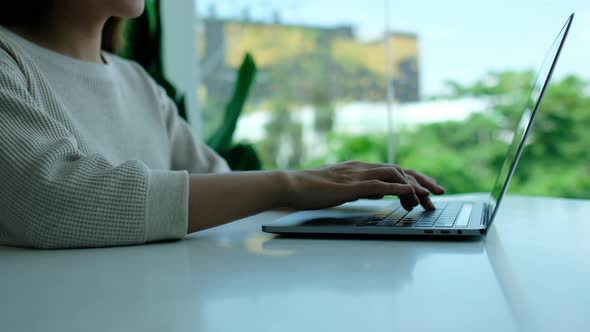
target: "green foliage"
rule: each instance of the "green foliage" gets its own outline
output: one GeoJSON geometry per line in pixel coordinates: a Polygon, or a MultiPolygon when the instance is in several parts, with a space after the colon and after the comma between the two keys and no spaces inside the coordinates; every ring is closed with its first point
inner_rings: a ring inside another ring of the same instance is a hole
{"type": "Polygon", "coordinates": [[[232,98],[225,108],[224,121],[212,136],[208,140],[208,145],[218,152],[221,156],[225,158],[232,170],[257,170],[261,169],[261,162],[254,148],[251,146],[243,144],[232,146],[233,135],[235,131],[239,117],[243,110],[247,98],[255,78],[257,69],[251,54],[247,53],[238,71],[235,89],[232,98]]]}
{"type": "MultiPolygon", "coordinates": [[[[531,72],[492,73],[485,79],[469,86],[463,86],[452,82],[453,94],[447,98],[471,96],[488,97],[492,102],[492,109],[487,113],[475,113],[464,122],[449,122],[424,125],[412,130],[402,130],[396,134],[397,162],[405,167],[419,170],[435,178],[446,187],[449,193],[486,192],[490,191],[508,149],[507,132],[512,132],[523,109],[533,76],[531,72]]],[[[588,83],[572,75],[550,85],[535,122],[533,130],[510,187],[510,192],[518,194],[586,198],[590,197],[590,94],[588,83]]],[[[386,140],[384,136],[375,134],[358,136],[332,134],[327,137],[329,151],[326,157],[310,161],[304,166],[313,167],[323,164],[354,159],[369,162],[386,162],[386,140]]]]}
{"type": "Polygon", "coordinates": [[[187,118],[185,96],[179,93],[172,83],[165,77],[162,58],[162,31],[160,15],[160,0],[145,0],[145,10],[141,16],[131,21],[127,22],[125,29],[125,46],[120,53],[121,56],[139,63],[150,75],[157,83],[165,89],[169,97],[175,102],[180,116],[186,120],[187,118]]]}
{"type": "Polygon", "coordinates": [[[527,71],[517,72],[508,71],[504,72],[489,72],[484,79],[476,81],[476,82],[469,86],[465,86],[453,81],[447,81],[447,85],[451,92],[451,97],[480,96],[507,96],[522,95],[518,93],[524,89],[527,90],[532,88],[531,84],[533,81],[534,75],[534,71],[527,71]]]}
{"type": "Polygon", "coordinates": [[[304,149],[302,140],[303,134],[303,129],[301,124],[293,118],[291,111],[291,106],[286,100],[278,99],[271,106],[271,116],[270,121],[265,125],[266,137],[258,146],[262,156],[264,163],[269,169],[284,168],[292,168],[299,167],[303,160],[304,149]]]}
{"type": "Polygon", "coordinates": [[[228,150],[220,152],[220,154],[227,162],[230,166],[232,170],[246,171],[253,170],[258,170],[262,169],[262,164],[259,158],[256,149],[252,145],[248,144],[240,144],[242,143],[231,146],[228,150]]]}
{"type": "Polygon", "coordinates": [[[249,52],[245,57],[242,64],[239,68],[235,87],[233,95],[225,109],[225,117],[221,126],[208,140],[209,146],[218,151],[223,151],[229,149],[232,141],[234,131],[235,131],[239,117],[242,112],[243,108],[256,74],[256,66],[249,52]]]}
{"type": "MultiPolygon", "coordinates": [[[[292,113],[293,109],[309,106],[313,109],[315,135],[322,137],[326,136],[333,128],[335,91],[341,91],[342,83],[350,80],[338,80],[326,49],[316,52],[299,55],[272,66],[268,72],[267,78],[273,98],[270,104],[271,114],[270,122],[265,126],[266,138],[259,145],[264,162],[267,167],[272,169],[281,168],[299,168],[305,159],[306,149],[302,141],[304,134],[302,124],[292,113]]],[[[314,32],[314,39],[321,36],[314,32]]]]}
{"type": "MultiPolygon", "coordinates": [[[[165,89],[168,95],[176,104],[179,114],[183,119],[187,119],[186,101],[184,95],[179,93],[173,84],[165,77],[162,58],[162,30],[160,14],[160,0],[145,0],[145,12],[139,17],[127,23],[125,30],[125,46],[119,55],[137,62],[144,68],[157,83],[165,89]]],[[[247,54],[242,65],[239,70],[235,91],[230,101],[225,108],[224,120],[220,127],[216,130],[208,141],[209,145],[225,159],[233,170],[259,170],[262,166],[254,147],[244,144],[232,145],[232,140],[237,122],[249,93],[256,74],[256,67],[250,54],[247,54]]]]}

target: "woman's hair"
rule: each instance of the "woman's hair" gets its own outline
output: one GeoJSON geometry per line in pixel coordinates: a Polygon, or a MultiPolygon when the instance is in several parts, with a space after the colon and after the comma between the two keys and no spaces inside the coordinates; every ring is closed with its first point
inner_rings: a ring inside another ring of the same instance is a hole
{"type": "Polygon", "coordinates": [[[44,14],[50,10],[53,4],[53,0],[17,0],[15,1],[7,1],[0,6],[0,25],[6,26],[34,24],[43,18],[44,14]]]}
{"type": "Polygon", "coordinates": [[[106,23],[103,29],[102,38],[102,49],[108,52],[117,53],[122,50],[124,45],[123,34],[124,29],[126,20],[122,18],[116,17],[110,17],[106,23]]]}
{"type": "MultiPolygon", "coordinates": [[[[12,0],[0,5],[0,25],[4,26],[27,25],[37,25],[51,9],[55,0],[12,0]]],[[[123,18],[110,17],[103,30],[101,46],[103,50],[113,53],[117,53],[123,48],[123,33],[125,22],[123,18]]]]}

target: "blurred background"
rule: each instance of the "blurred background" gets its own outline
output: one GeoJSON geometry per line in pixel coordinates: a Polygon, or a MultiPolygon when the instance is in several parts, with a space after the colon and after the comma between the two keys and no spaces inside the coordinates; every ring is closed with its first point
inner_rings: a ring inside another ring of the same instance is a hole
{"type": "Polygon", "coordinates": [[[249,53],[257,69],[238,119],[231,143],[247,146],[260,162],[253,168],[272,169],[301,169],[353,159],[368,162],[387,162],[389,158],[407,168],[413,168],[435,177],[452,193],[490,191],[507,150],[511,134],[522,111],[535,76],[547,51],[571,12],[577,12],[573,27],[510,189],[511,194],[590,198],[590,3],[584,0],[548,1],[535,0],[482,2],[462,0],[441,1],[333,0],[316,1],[306,0],[197,0],[190,4],[194,10],[194,20],[187,23],[194,29],[195,73],[192,79],[194,99],[191,121],[203,138],[213,137],[228,119],[225,109],[238,88],[237,73],[249,53]],[[388,147],[388,137],[392,137],[393,145],[388,147]]]}

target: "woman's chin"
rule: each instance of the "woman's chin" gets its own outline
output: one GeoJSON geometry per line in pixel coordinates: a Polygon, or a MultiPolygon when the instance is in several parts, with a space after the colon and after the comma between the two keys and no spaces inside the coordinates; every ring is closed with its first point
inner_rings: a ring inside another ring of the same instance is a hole
{"type": "Polygon", "coordinates": [[[144,9],[144,0],[101,0],[105,5],[109,5],[112,13],[111,17],[112,16],[128,18],[134,18],[139,16],[143,13],[144,9]]]}

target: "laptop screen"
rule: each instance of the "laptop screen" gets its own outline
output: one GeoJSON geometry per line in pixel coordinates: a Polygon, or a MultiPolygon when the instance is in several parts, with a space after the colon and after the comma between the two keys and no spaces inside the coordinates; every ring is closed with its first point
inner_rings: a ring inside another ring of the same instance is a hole
{"type": "Polygon", "coordinates": [[[489,222],[491,224],[496,214],[499,205],[508,187],[523,149],[533,121],[553,72],[563,45],[569,31],[574,15],[572,14],[567,21],[549,50],[540,71],[538,73],[531,92],[528,98],[522,115],[514,132],[514,135],[505,159],[501,167],[498,177],[492,190],[489,205],[492,212],[489,222]]]}

